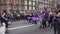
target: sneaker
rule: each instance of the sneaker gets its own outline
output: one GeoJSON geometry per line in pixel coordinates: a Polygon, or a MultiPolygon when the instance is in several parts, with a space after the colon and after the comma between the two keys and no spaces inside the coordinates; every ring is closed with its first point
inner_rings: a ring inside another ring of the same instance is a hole
{"type": "Polygon", "coordinates": [[[42,28],[41,29],[42,31],[46,31],[42,28]]]}
{"type": "Polygon", "coordinates": [[[5,31],[5,33],[8,33],[8,31],[5,31]]]}
{"type": "Polygon", "coordinates": [[[43,28],[42,31],[45,31],[43,28]]]}
{"type": "Polygon", "coordinates": [[[8,28],[5,32],[6,33],[10,32],[9,31],[8,28]]]}
{"type": "Polygon", "coordinates": [[[44,30],[42,28],[39,29],[44,30]]]}
{"type": "Polygon", "coordinates": [[[47,30],[47,28],[44,28],[44,30],[47,30]]]}

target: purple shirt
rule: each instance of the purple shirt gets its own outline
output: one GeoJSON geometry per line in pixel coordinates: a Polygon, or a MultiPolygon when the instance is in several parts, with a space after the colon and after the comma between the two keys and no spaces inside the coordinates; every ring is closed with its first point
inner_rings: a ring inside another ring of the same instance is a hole
{"type": "Polygon", "coordinates": [[[35,21],[40,19],[37,17],[32,17],[32,21],[33,19],[35,21]]]}

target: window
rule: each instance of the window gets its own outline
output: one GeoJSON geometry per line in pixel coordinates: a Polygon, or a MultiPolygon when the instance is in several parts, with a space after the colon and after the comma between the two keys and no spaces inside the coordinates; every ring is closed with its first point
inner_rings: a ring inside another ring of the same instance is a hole
{"type": "Polygon", "coordinates": [[[46,8],[48,5],[45,5],[46,8]]]}
{"type": "Polygon", "coordinates": [[[8,4],[11,2],[6,2],[8,4]]]}
{"type": "Polygon", "coordinates": [[[31,5],[31,1],[29,1],[29,5],[31,5]]]}
{"type": "Polygon", "coordinates": [[[53,0],[49,0],[47,1],[51,1],[53,0]]]}
{"type": "Polygon", "coordinates": [[[18,2],[20,1],[16,0],[16,4],[20,3],[18,2]]]}
{"type": "Polygon", "coordinates": [[[27,6],[25,6],[25,10],[27,10],[27,6]]]}
{"type": "Polygon", "coordinates": [[[19,10],[22,10],[22,7],[19,7],[19,10]]]}
{"type": "Polygon", "coordinates": [[[29,8],[30,11],[32,9],[30,5],[29,8]]]}
{"type": "Polygon", "coordinates": [[[44,1],[46,0],[41,0],[44,1]]]}
{"type": "Polygon", "coordinates": [[[10,5],[6,5],[6,9],[8,10],[12,7],[10,5]]]}
{"type": "Polygon", "coordinates": [[[42,0],[38,0],[40,1],[42,0]]]}
{"type": "Polygon", "coordinates": [[[25,1],[25,5],[27,5],[27,1],[25,1]]]}
{"type": "Polygon", "coordinates": [[[20,5],[19,10],[22,10],[22,6],[21,7],[20,5]]]}
{"type": "Polygon", "coordinates": [[[10,0],[11,3],[14,1],[10,0]]]}
{"type": "Polygon", "coordinates": [[[35,0],[37,1],[39,0],[35,0]]]}
{"type": "Polygon", "coordinates": [[[35,2],[33,2],[33,5],[35,5],[35,2]]]}
{"type": "Polygon", "coordinates": [[[3,10],[6,9],[5,6],[6,5],[2,5],[0,8],[3,10]]]}
{"type": "Polygon", "coordinates": [[[13,6],[13,10],[14,8],[16,11],[17,7],[18,6],[13,6]]]}
{"type": "Polygon", "coordinates": [[[32,0],[34,1],[36,0],[32,0]]]}
{"type": "Polygon", "coordinates": [[[12,7],[14,10],[14,5],[12,7]]]}
{"type": "Polygon", "coordinates": [[[10,10],[11,8],[10,7],[6,10],[10,10]]]}
{"type": "Polygon", "coordinates": [[[48,3],[48,1],[43,1],[46,3],[48,3]]]}
{"type": "Polygon", "coordinates": [[[35,10],[35,7],[33,7],[33,10],[35,10]]]}
{"type": "Polygon", "coordinates": [[[21,0],[19,0],[19,5],[21,5],[21,0]]]}

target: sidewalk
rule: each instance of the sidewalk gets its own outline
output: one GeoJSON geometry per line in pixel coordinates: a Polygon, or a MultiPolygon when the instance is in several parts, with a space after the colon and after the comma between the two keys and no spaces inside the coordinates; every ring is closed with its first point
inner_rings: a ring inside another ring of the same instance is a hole
{"type": "Polygon", "coordinates": [[[0,34],[5,34],[5,25],[4,25],[0,27],[0,34]]]}

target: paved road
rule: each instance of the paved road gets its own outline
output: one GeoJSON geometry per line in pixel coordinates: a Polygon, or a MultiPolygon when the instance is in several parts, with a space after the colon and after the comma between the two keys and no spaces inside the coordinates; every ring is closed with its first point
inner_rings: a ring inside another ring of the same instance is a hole
{"type": "Polygon", "coordinates": [[[14,28],[12,30],[9,30],[9,33],[6,34],[53,34],[53,29],[50,28],[48,28],[48,30],[43,32],[42,30],[39,29],[39,25],[36,25],[36,24],[28,24],[28,22],[27,21],[14,22],[13,25],[11,28],[14,28]],[[23,25],[22,25],[23,24],[23,25]],[[15,28],[15,29],[14,29],[15,28]]]}
{"type": "Polygon", "coordinates": [[[12,26],[11,24],[12,28],[17,27],[24,26],[25,25],[29,25],[27,21],[25,20],[21,21],[23,20],[20,21],[12,22],[12,26]]]}

